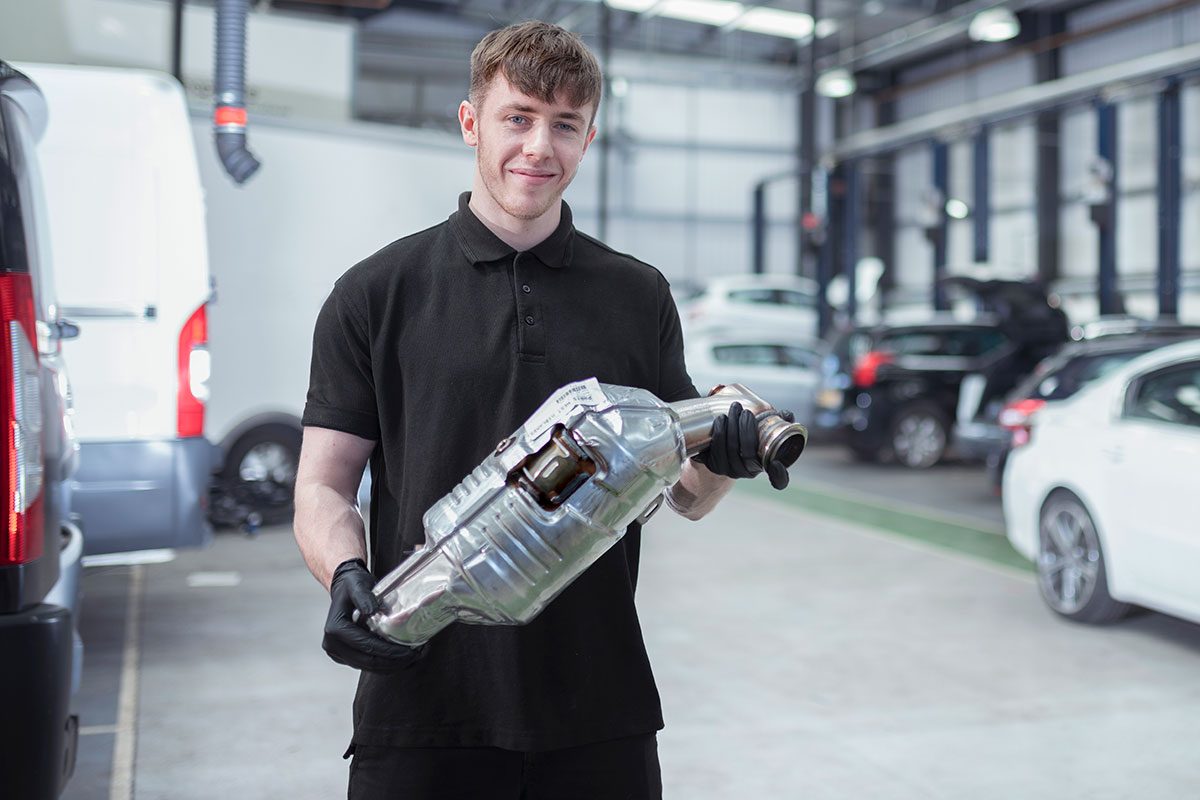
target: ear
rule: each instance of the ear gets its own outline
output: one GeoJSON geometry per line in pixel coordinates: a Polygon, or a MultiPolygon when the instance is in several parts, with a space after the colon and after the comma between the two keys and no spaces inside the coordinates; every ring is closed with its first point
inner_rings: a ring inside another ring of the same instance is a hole
{"type": "Polygon", "coordinates": [[[586,137],[580,159],[581,161],[588,148],[597,134],[597,126],[592,125],[586,137]]]}
{"type": "Polygon", "coordinates": [[[458,118],[463,139],[467,145],[474,147],[478,145],[477,117],[476,110],[470,102],[465,100],[461,102],[458,112],[458,118]]]}

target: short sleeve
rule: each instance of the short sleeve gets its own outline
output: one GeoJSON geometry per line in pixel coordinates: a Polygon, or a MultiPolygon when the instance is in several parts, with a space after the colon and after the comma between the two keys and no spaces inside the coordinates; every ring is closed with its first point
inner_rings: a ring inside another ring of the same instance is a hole
{"type": "Polygon", "coordinates": [[[324,427],[345,432],[370,440],[379,440],[380,432],[371,357],[371,341],[365,320],[365,309],[354,302],[356,297],[342,280],[337,283],[318,314],[314,331],[309,386],[302,422],[306,426],[324,427]]]}
{"type": "Polygon", "coordinates": [[[658,397],[666,402],[695,398],[700,396],[686,370],[682,329],[676,306],[667,281],[659,274],[658,279],[659,320],[659,336],[660,344],[658,397]]]}

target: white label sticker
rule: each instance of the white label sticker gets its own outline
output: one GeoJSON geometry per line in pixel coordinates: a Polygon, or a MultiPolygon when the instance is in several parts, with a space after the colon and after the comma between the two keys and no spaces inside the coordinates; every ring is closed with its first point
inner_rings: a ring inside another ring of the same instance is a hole
{"type": "Polygon", "coordinates": [[[525,424],[526,437],[536,438],[559,422],[564,421],[577,406],[589,407],[593,408],[607,406],[609,402],[595,377],[569,384],[558,390],[539,407],[525,424]]]}

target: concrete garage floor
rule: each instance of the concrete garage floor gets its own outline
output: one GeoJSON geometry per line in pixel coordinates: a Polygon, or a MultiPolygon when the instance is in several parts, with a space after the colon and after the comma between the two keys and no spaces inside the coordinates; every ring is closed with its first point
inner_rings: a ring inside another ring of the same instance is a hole
{"type": "MultiPolygon", "coordinates": [[[[741,486],[708,520],[691,524],[664,511],[646,534],[638,601],[668,720],[660,741],[666,797],[681,800],[764,798],[1179,798],[1196,796],[1200,780],[1200,627],[1148,612],[1106,629],[1061,623],[1042,607],[1027,571],[802,509],[790,501],[822,497],[817,479],[835,471],[837,456],[815,450],[797,468],[798,487],[785,503],[757,486],[741,486]]],[[[354,673],[327,660],[318,646],[327,599],[304,567],[287,528],[272,528],[253,539],[226,533],[207,551],[184,553],[168,564],[88,570],[84,625],[87,642],[80,763],[67,800],[209,800],[214,797],[343,798],[354,673]],[[135,629],[125,624],[131,598],[141,603],[135,629]]],[[[825,503],[851,511],[852,501],[825,503]]]]}

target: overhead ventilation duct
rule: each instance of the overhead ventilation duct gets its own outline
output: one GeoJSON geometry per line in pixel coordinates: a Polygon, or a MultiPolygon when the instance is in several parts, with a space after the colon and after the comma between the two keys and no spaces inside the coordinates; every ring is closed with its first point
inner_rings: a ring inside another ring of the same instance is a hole
{"type": "Polygon", "coordinates": [[[213,118],[216,147],[223,166],[236,183],[242,184],[256,172],[261,164],[246,147],[247,112],[245,106],[245,50],[246,28],[249,0],[217,0],[216,11],[214,106],[213,118]]]}

